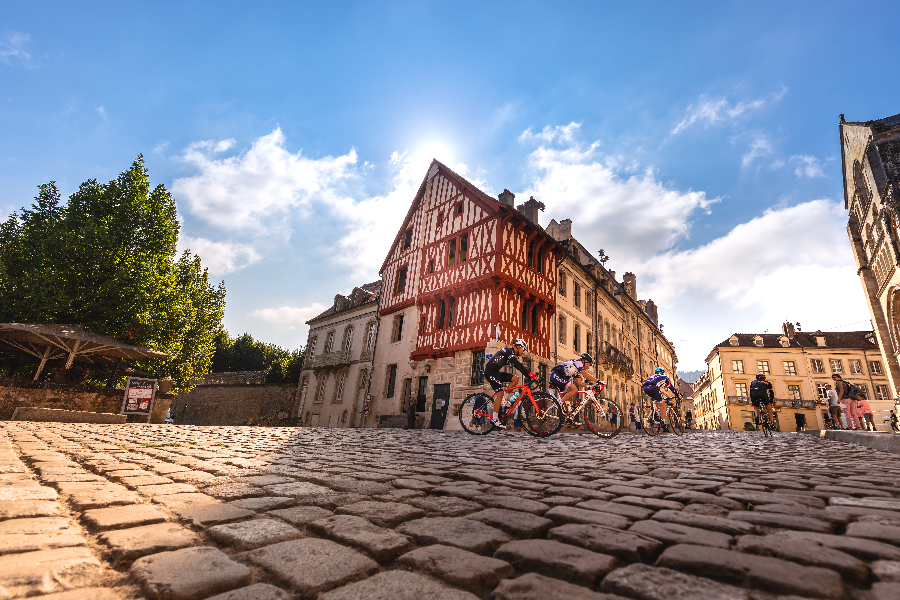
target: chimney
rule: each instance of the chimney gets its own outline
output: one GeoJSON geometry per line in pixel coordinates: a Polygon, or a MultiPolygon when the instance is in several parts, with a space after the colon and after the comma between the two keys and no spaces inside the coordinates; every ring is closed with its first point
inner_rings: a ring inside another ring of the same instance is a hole
{"type": "Polygon", "coordinates": [[[507,205],[515,209],[515,195],[507,189],[504,189],[502,193],[498,197],[499,202],[507,205]]]}
{"type": "Polygon", "coordinates": [[[565,240],[572,239],[571,228],[572,223],[571,219],[566,219],[558,223],[553,219],[548,225],[546,229],[547,233],[556,240],[561,242],[565,240]]]}
{"type": "Polygon", "coordinates": [[[645,311],[648,316],[654,323],[658,325],[658,313],[657,308],[655,304],[652,299],[648,299],[646,305],[645,311]]]}
{"type": "Polygon", "coordinates": [[[794,325],[789,322],[785,322],[782,327],[783,333],[788,339],[793,340],[795,333],[794,325]]]}
{"type": "Polygon", "coordinates": [[[616,272],[611,270],[610,269],[609,273],[612,280],[614,283],[616,280],[616,272]]]}
{"type": "Polygon", "coordinates": [[[535,224],[538,224],[538,211],[545,211],[545,205],[541,202],[536,201],[532,196],[530,199],[525,203],[517,207],[517,210],[525,216],[530,221],[535,224]]]}
{"type": "Polygon", "coordinates": [[[623,277],[623,283],[627,294],[631,297],[636,300],[636,276],[630,272],[626,272],[623,277]]]}

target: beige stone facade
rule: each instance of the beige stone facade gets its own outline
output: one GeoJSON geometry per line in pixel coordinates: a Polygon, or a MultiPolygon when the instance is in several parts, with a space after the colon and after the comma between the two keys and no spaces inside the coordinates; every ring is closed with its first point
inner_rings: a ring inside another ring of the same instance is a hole
{"type": "Polygon", "coordinates": [[[755,417],[748,396],[749,386],[759,372],[764,372],[774,388],[779,429],[783,431],[796,431],[796,414],[804,414],[807,428],[825,429],[824,385],[832,383],[831,374],[836,373],[864,390],[873,410],[876,428],[880,430],[891,430],[884,421],[893,405],[889,382],[874,332],[795,332],[788,327],[782,334],[735,334],[716,346],[706,359],[708,371],[694,386],[694,416],[699,428],[740,430],[755,417]]]}
{"type": "Polygon", "coordinates": [[[842,114],[839,125],[844,186],[844,207],[848,212],[847,230],[877,340],[892,390],[900,388],[900,368],[897,363],[900,352],[900,271],[897,267],[900,262],[900,238],[898,234],[898,219],[900,212],[900,115],[868,122],[846,122],[842,114]]]}
{"type": "Polygon", "coordinates": [[[377,311],[381,288],[381,281],[355,288],[348,297],[337,295],[332,307],[308,322],[310,329],[304,366],[300,378],[294,415],[303,425],[333,427],[365,427],[365,402],[368,391],[379,324],[377,311]]]}

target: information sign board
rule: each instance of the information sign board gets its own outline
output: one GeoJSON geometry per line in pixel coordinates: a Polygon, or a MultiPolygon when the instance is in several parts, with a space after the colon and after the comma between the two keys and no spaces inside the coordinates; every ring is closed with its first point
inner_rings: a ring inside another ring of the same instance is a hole
{"type": "Polygon", "coordinates": [[[125,391],[122,407],[120,414],[146,415],[149,420],[154,399],[157,387],[157,380],[144,378],[132,377],[128,377],[126,382],[125,391]]]}

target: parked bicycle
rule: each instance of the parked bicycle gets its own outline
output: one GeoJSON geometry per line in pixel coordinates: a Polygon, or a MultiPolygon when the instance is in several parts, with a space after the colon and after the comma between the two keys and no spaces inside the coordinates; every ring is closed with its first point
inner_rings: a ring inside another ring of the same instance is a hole
{"type": "Polygon", "coordinates": [[[582,390],[578,390],[577,395],[581,397],[572,409],[560,402],[563,413],[564,425],[576,428],[584,427],[599,437],[604,438],[611,438],[620,433],[623,427],[623,420],[620,411],[607,410],[610,400],[597,398],[602,391],[602,386],[592,386],[582,390]],[[584,422],[577,420],[583,411],[584,422]]]}
{"type": "Polygon", "coordinates": [[[680,410],[680,396],[663,397],[663,399],[666,403],[666,424],[661,418],[653,401],[649,397],[645,396],[641,398],[641,415],[643,423],[643,429],[645,433],[651,436],[655,436],[662,432],[670,432],[682,437],[684,433],[684,423],[681,417],[680,410]],[[672,400],[676,400],[673,407],[672,400]]]}
{"type": "Polygon", "coordinates": [[[504,403],[499,414],[500,422],[505,425],[520,404],[522,409],[524,430],[529,434],[536,437],[547,437],[557,432],[562,427],[564,415],[559,402],[551,395],[542,391],[533,391],[538,381],[530,380],[522,384],[499,391],[490,396],[482,392],[470,393],[460,405],[459,414],[460,423],[464,430],[473,435],[485,435],[498,428],[491,423],[492,411],[496,395],[517,390],[518,394],[511,403],[504,403]]]}

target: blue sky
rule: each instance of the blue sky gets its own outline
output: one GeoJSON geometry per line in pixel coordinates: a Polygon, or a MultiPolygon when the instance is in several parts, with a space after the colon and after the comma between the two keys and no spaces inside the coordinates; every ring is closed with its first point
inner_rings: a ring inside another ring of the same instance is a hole
{"type": "Polygon", "coordinates": [[[683,369],[698,369],[712,345],[736,331],[776,330],[786,316],[807,328],[866,328],[868,316],[844,231],[837,115],[864,121],[900,113],[896,33],[900,8],[896,3],[745,3],[534,3],[438,2],[330,3],[61,3],[4,2],[0,21],[0,218],[31,202],[37,184],[55,179],[66,195],[86,178],[111,179],[143,152],[154,183],[164,183],[175,195],[183,221],[182,246],[192,248],[228,290],[225,324],[232,334],[244,333],[291,348],[305,344],[305,320],[357,285],[373,280],[431,157],[450,164],[494,195],[508,187],[522,201],[533,195],[548,205],[540,220],[573,218],[575,235],[590,248],[607,250],[610,269],[637,273],[639,297],[654,299],[683,369]]]}

